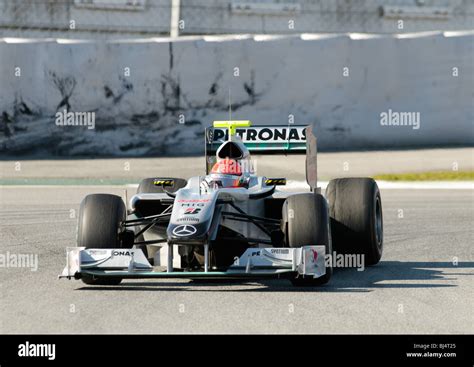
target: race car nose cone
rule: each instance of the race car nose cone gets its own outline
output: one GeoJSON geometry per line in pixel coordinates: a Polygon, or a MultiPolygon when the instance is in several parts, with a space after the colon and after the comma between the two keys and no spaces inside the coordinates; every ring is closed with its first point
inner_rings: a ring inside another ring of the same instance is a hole
{"type": "Polygon", "coordinates": [[[175,235],[179,237],[190,236],[196,233],[197,231],[196,227],[195,227],[192,225],[181,225],[176,227],[175,227],[172,232],[175,235]]]}
{"type": "Polygon", "coordinates": [[[208,236],[208,223],[204,222],[205,223],[194,223],[190,224],[186,223],[182,224],[169,224],[167,231],[168,243],[173,244],[184,244],[201,245],[207,242],[208,236]]]}

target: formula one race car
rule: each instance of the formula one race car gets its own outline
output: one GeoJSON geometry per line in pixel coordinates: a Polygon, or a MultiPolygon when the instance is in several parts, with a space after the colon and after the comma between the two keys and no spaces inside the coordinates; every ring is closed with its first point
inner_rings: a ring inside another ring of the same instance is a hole
{"type": "Polygon", "coordinates": [[[279,127],[261,126],[252,128],[249,121],[216,121],[214,127],[206,128],[206,175],[187,179],[162,177],[142,179],[135,196],[130,198],[128,211],[120,196],[108,194],[94,194],[86,196],[81,204],[78,224],[77,247],[67,248],[67,264],[60,277],[80,279],[89,285],[116,285],[126,278],[253,278],[274,277],[290,279],[294,285],[323,285],[331,279],[334,263],[328,260],[333,253],[358,254],[364,257],[366,265],[376,264],[381,259],[383,244],[382,207],[380,194],[376,182],[369,178],[347,178],[331,180],[326,190],[326,200],[317,186],[316,141],[312,127],[297,126],[279,127]],[[306,152],[306,176],[309,192],[295,193],[277,190],[278,186],[287,184],[283,177],[269,178],[256,175],[249,151],[266,152],[306,152]]]}

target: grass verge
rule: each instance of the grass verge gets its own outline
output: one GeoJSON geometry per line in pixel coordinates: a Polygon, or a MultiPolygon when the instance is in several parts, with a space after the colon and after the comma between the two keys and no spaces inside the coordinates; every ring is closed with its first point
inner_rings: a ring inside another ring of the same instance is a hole
{"type": "Polygon", "coordinates": [[[432,171],[430,172],[411,173],[391,174],[381,174],[374,176],[374,179],[380,180],[391,181],[459,181],[474,180],[474,171],[432,171]]]}

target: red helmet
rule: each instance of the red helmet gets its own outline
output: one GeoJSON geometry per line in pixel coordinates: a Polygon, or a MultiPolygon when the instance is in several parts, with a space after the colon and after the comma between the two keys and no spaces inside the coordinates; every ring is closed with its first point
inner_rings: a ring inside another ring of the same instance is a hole
{"type": "Polygon", "coordinates": [[[211,173],[216,174],[225,174],[238,176],[242,175],[242,171],[239,163],[236,159],[225,158],[215,163],[211,170],[211,173]]]}

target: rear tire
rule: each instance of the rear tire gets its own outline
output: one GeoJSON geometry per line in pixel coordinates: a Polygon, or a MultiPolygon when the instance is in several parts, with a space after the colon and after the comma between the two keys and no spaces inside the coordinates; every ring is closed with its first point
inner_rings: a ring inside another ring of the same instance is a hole
{"type": "MultiPolygon", "coordinates": [[[[137,190],[137,194],[144,193],[163,193],[165,192],[162,186],[153,185],[156,178],[146,178],[141,181],[137,190]]],[[[185,187],[187,183],[186,179],[178,178],[166,178],[174,180],[174,185],[166,188],[166,191],[171,192],[175,192],[181,188],[185,187]]]]}
{"type": "MultiPolygon", "coordinates": [[[[325,246],[326,255],[332,253],[332,246],[329,225],[329,217],[327,201],[322,195],[313,193],[291,195],[285,201],[282,209],[283,221],[285,225],[284,231],[287,245],[292,248],[313,245],[321,245],[325,246]]],[[[325,284],[329,281],[332,275],[332,266],[327,266],[325,275],[319,278],[305,277],[298,274],[295,278],[291,279],[292,284],[296,286],[317,286],[325,284]]]]}
{"type": "MultiPolygon", "coordinates": [[[[86,196],[81,203],[79,215],[77,245],[78,247],[93,248],[123,248],[120,236],[122,228],[121,224],[126,218],[126,207],[122,200],[119,196],[108,194],[92,194],[86,196]]],[[[90,285],[117,285],[121,282],[122,278],[99,278],[86,275],[81,278],[84,283],[90,285]]]]}
{"type": "Polygon", "coordinates": [[[359,254],[365,255],[365,265],[375,265],[380,261],[383,250],[383,226],[382,205],[380,193],[376,182],[370,178],[342,178],[330,181],[326,190],[326,196],[329,202],[329,210],[331,218],[332,238],[335,249],[338,253],[359,254]]]}

